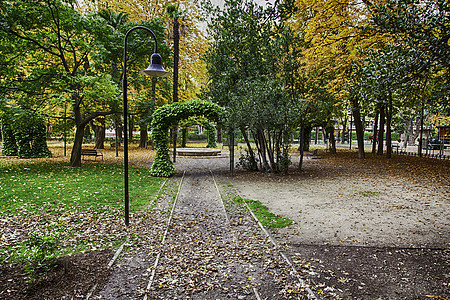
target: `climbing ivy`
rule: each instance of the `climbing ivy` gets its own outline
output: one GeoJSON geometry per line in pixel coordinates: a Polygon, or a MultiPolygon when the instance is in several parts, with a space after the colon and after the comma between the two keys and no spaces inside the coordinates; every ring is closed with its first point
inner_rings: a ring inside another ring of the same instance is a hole
{"type": "Polygon", "coordinates": [[[8,156],[13,156],[17,155],[20,158],[28,158],[51,157],[51,153],[46,144],[46,129],[44,121],[41,117],[32,112],[27,111],[15,108],[1,114],[1,128],[4,141],[3,145],[2,154],[8,156]]]}
{"type": "Polygon", "coordinates": [[[215,127],[212,123],[208,122],[205,122],[203,125],[206,129],[208,140],[207,148],[213,148],[217,147],[216,138],[216,131],[215,127]]]}
{"type": "Polygon", "coordinates": [[[18,150],[17,144],[12,126],[12,122],[5,113],[2,113],[0,120],[1,129],[3,141],[2,150],[2,154],[6,156],[17,156],[18,150]]]}
{"type": "Polygon", "coordinates": [[[181,120],[186,119],[192,116],[203,116],[209,120],[219,122],[226,111],[218,105],[209,101],[203,101],[198,99],[185,102],[178,102],[163,106],[154,112],[151,124],[152,130],[152,136],[156,149],[156,156],[152,165],[151,172],[151,176],[164,177],[171,177],[174,173],[174,168],[172,163],[170,160],[168,144],[168,130],[170,126],[181,120]]]}

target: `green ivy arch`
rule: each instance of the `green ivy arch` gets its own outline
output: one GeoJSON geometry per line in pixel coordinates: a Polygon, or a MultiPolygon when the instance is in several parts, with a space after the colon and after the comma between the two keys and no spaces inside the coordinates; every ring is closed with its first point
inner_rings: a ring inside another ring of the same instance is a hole
{"type": "Polygon", "coordinates": [[[156,149],[156,155],[151,168],[151,175],[159,177],[171,177],[174,173],[174,168],[169,156],[168,139],[168,130],[170,126],[181,120],[186,119],[192,116],[205,116],[208,120],[217,122],[220,121],[225,111],[222,107],[214,103],[197,99],[186,102],[177,102],[169,105],[165,105],[156,110],[153,115],[151,124],[152,132],[152,136],[156,149]]]}

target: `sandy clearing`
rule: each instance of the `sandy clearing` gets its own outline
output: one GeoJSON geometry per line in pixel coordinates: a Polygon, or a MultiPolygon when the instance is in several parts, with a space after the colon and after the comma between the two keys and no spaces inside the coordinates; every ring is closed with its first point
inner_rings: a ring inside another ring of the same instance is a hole
{"type": "Polygon", "coordinates": [[[296,224],[279,232],[288,234],[292,243],[307,244],[352,245],[362,245],[382,247],[407,247],[448,248],[450,233],[450,187],[425,179],[420,182],[402,174],[395,175],[373,167],[366,177],[360,177],[361,173],[349,170],[338,178],[309,178],[301,177],[287,181],[273,181],[262,178],[256,179],[243,176],[235,176],[232,181],[243,197],[260,201],[269,207],[270,211],[294,220],[296,224]]]}

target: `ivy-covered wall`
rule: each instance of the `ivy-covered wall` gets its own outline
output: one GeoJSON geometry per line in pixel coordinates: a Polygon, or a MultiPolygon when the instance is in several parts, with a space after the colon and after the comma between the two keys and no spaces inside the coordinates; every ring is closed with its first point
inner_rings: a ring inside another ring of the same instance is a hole
{"type": "Polygon", "coordinates": [[[0,121],[3,140],[2,154],[6,156],[17,156],[20,158],[28,158],[51,157],[51,153],[47,146],[46,139],[46,129],[44,121],[41,117],[32,112],[25,111],[18,109],[11,109],[10,111],[2,112],[0,116],[0,121]]]}
{"type": "Polygon", "coordinates": [[[8,120],[4,114],[2,114],[0,120],[1,129],[3,141],[2,148],[2,155],[9,156],[17,156],[18,150],[17,144],[12,126],[12,122],[8,120]]]}
{"type": "Polygon", "coordinates": [[[209,122],[205,122],[203,125],[206,129],[208,140],[207,148],[213,148],[217,147],[216,138],[216,130],[215,126],[211,123],[209,122]]]}
{"type": "Polygon", "coordinates": [[[187,102],[178,102],[168,105],[164,105],[154,112],[151,125],[152,129],[152,136],[156,149],[156,156],[152,165],[151,172],[151,176],[164,177],[171,177],[174,173],[174,168],[169,156],[168,139],[168,131],[170,126],[181,120],[187,119],[192,116],[203,116],[209,120],[219,122],[226,111],[218,105],[209,101],[196,100],[192,100],[187,102]]]}

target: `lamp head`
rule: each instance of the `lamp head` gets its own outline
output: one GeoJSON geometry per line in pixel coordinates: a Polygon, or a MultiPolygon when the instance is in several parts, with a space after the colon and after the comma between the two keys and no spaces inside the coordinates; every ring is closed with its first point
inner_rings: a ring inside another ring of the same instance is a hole
{"type": "Polygon", "coordinates": [[[167,77],[171,75],[171,73],[165,70],[162,65],[162,61],[161,57],[158,53],[154,53],[151,57],[151,63],[147,68],[147,69],[139,71],[140,74],[148,76],[157,77],[167,77]]]}

